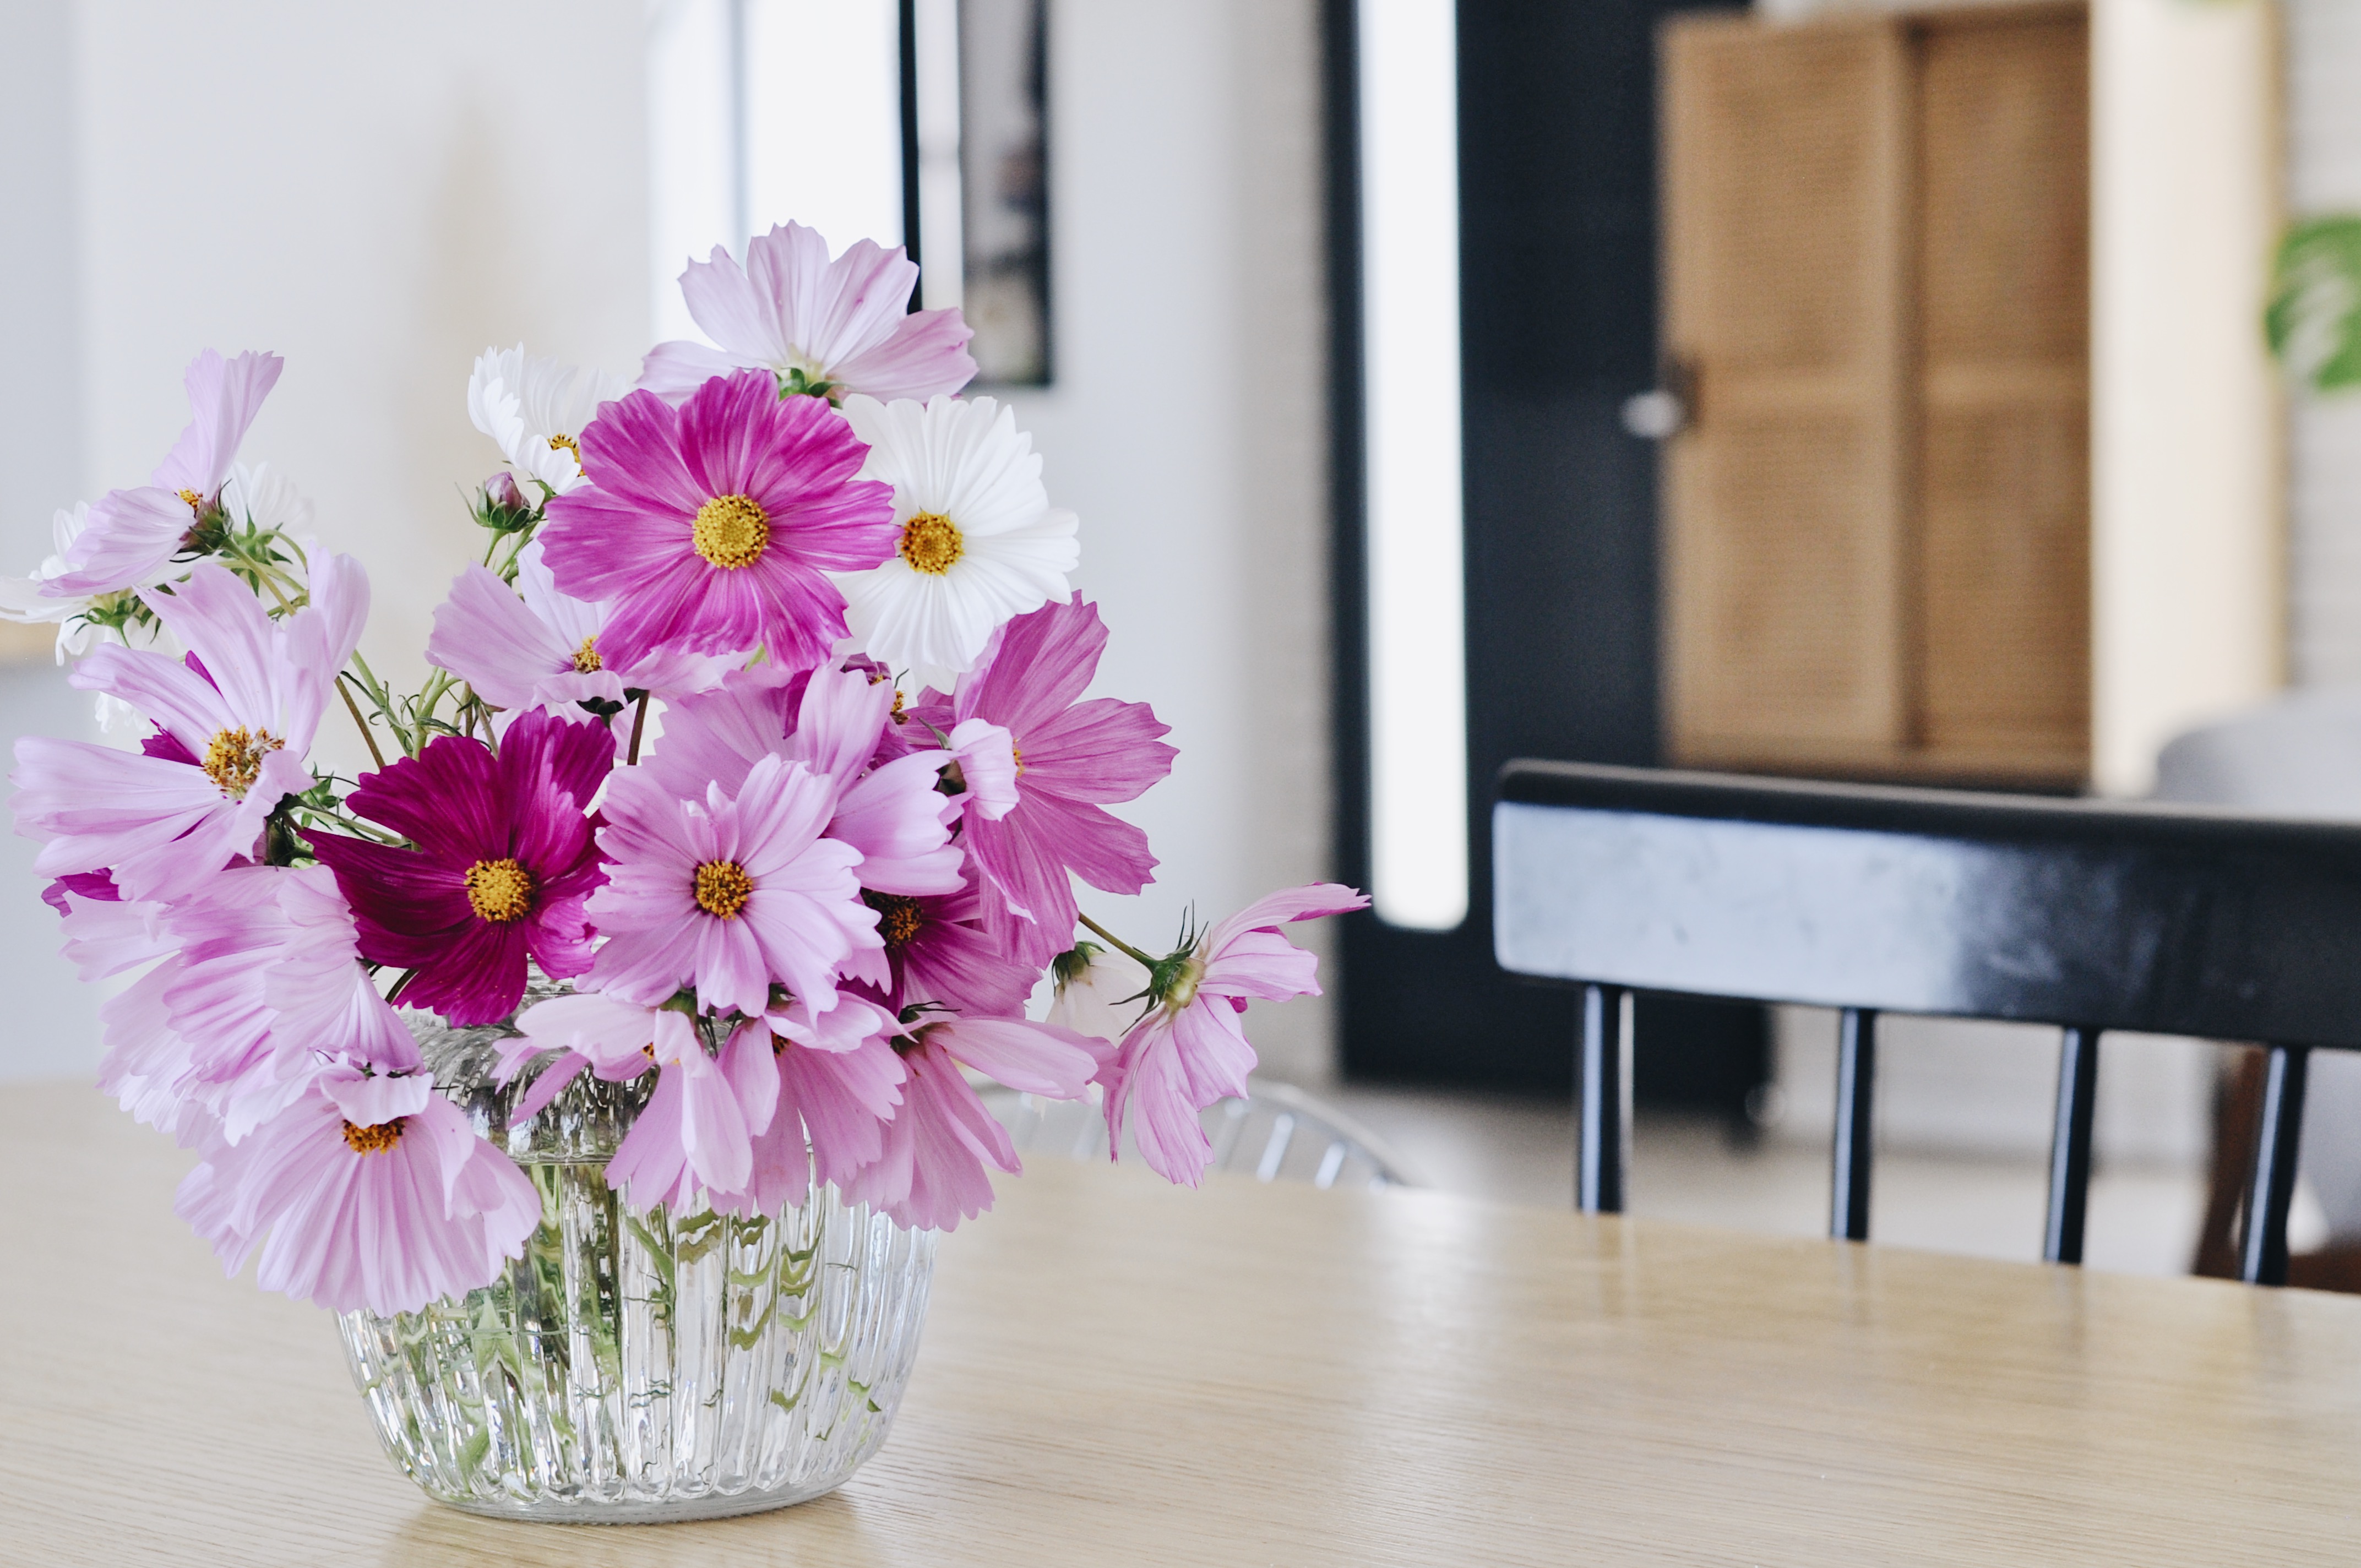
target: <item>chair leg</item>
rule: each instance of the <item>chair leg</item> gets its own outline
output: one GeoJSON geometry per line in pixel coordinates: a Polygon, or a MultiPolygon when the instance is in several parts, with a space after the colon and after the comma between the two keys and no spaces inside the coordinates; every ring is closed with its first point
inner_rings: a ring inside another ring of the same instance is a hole
{"type": "Polygon", "coordinates": [[[1627,1092],[1625,1061],[1630,1047],[1623,1023],[1627,993],[1620,988],[1588,984],[1583,991],[1581,1040],[1576,1076],[1579,1140],[1576,1201],[1580,1212],[1618,1213],[1624,1209],[1628,1132],[1624,1113],[1627,1092]]]}
{"type": "Polygon", "coordinates": [[[2068,1026],[2062,1036],[2053,1135],[2044,1256],[2047,1261],[2079,1264],[2082,1261],[2092,1135],[2100,1031],[2068,1026]]]}
{"type": "Polygon", "coordinates": [[[2281,1285],[2287,1282],[2289,1261],[2286,1228],[2295,1184],[2308,1063],[2307,1047],[2276,1045],[2268,1047],[2253,1177],[2246,1202],[2247,1223],[2242,1244],[2240,1277],[2251,1284],[2281,1285]]]}
{"type": "Polygon", "coordinates": [[[1832,1153],[1830,1236],[1837,1239],[1868,1240],[1875,1062],[1875,1012],[1862,1009],[1844,1009],[1839,1015],[1836,1122],[1832,1153]]]}

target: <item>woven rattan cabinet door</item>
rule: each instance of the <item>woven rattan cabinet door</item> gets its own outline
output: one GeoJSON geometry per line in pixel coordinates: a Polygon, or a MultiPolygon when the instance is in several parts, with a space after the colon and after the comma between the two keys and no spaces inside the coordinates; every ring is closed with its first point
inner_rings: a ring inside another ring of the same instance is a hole
{"type": "Polygon", "coordinates": [[[2089,72],[2087,17],[2078,10],[1927,17],[1917,32],[1920,218],[1917,239],[1921,450],[1918,471],[1919,734],[1928,763],[1960,773],[2078,781],[2088,773],[2091,729],[2089,398],[2089,72]]]}
{"type": "Polygon", "coordinates": [[[1906,32],[1890,18],[1784,29],[1720,18],[1675,21],[1664,39],[1665,331],[1668,351],[1689,380],[1691,423],[1670,442],[1665,462],[1665,667],[1669,751],[1681,763],[1878,766],[1909,743],[1906,641],[1907,322],[1910,87],[1906,32]]]}

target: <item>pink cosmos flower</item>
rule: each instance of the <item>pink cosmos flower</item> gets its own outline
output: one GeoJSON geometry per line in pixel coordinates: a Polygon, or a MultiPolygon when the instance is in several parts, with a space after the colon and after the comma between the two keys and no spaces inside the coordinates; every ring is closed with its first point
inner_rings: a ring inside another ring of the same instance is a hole
{"type": "Polygon", "coordinates": [[[818,663],[846,630],[844,599],[826,573],[873,567],[891,552],[896,540],[890,486],[855,478],[866,454],[845,422],[817,399],[778,399],[768,374],[742,373],[708,382],[676,410],[648,392],[634,392],[606,409],[580,435],[580,456],[589,485],[551,500],[541,537],[556,588],[576,598],[609,605],[610,614],[598,645],[602,657],[630,666],[662,646],[697,653],[725,653],[761,645],[774,663],[804,668],[818,663]]]}
{"type": "Polygon", "coordinates": [[[138,756],[90,743],[29,736],[18,741],[15,806],[19,832],[45,841],[35,866],[49,877],[110,870],[125,895],[139,900],[185,895],[233,860],[252,853],[267,820],[285,795],[309,790],[313,780],[303,760],[318,725],[328,683],[349,658],[368,609],[367,579],[351,557],[335,556],[315,573],[311,607],[275,625],[246,586],[220,566],[202,563],[174,592],[146,595],[156,613],[192,652],[188,663],[110,644],[93,652],[70,676],[71,685],[116,696],[158,723],[159,729],[138,756]]]}
{"type": "Polygon", "coordinates": [[[721,1206],[741,1203],[754,1168],[753,1139],[771,1126],[780,1103],[779,1077],[767,1028],[739,1029],[717,1057],[708,1052],[697,1025],[678,1009],[641,1007],[598,994],[577,994],[540,1003],[518,1017],[522,1037],[499,1044],[503,1083],[543,1051],[558,1051],[515,1108],[518,1122],[540,1111],[587,1066],[609,1081],[626,1081],[652,1069],[659,1071],[657,1086],[608,1166],[607,1181],[636,1209],[691,1207],[703,1197],[721,1206]]]}
{"type": "Polygon", "coordinates": [[[889,251],[864,238],[831,262],[827,242],[817,231],[791,222],[749,242],[744,269],[719,246],[706,263],[691,262],[679,280],[691,317],[719,348],[685,341],[661,343],[646,358],[640,386],[675,401],[716,375],[764,367],[788,388],[840,397],[861,392],[885,400],[956,392],[976,375],[977,366],[962,346],[973,334],[955,309],[905,312],[920,270],[899,247],[889,251]]]}
{"type": "Polygon", "coordinates": [[[685,700],[667,713],[664,736],[644,765],[676,796],[693,799],[713,783],[734,794],[756,762],[770,755],[801,762],[828,780],[837,795],[825,835],[861,850],[859,875],[863,889],[910,895],[955,892],[962,886],[962,852],[950,841],[950,824],[961,811],[960,800],[939,790],[940,752],[915,760],[906,756],[869,770],[893,703],[892,687],[859,671],[786,672],[767,665],[730,675],[721,689],[685,700]]]}
{"type": "Polygon", "coordinates": [[[896,1026],[891,1014],[849,995],[828,1014],[818,1015],[821,1030],[798,1029],[775,1017],[743,1028],[766,1032],[779,1075],[779,1103],[771,1124],[752,1140],[752,1173],[737,1212],[772,1215],[806,1202],[812,1179],[842,1185],[881,1155],[885,1123],[901,1101],[905,1067],[886,1037],[896,1026]]]}
{"type": "Polygon", "coordinates": [[[1013,1174],[1021,1168],[1008,1135],[960,1070],[963,1063],[1014,1089],[1066,1100],[1083,1094],[1098,1064],[1086,1041],[1053,1026],[1016,1019],[955,1018],[918,1025],[896,1046],[906,1075],[901,1105],[884,1129],[879,1157],[840,1186],[848,1201],[872,1203],[906,1228],[950,1230],[990,1206],[994,1197],[987,1168],[1013,1174]]]}
{"type": "Polygon", "coordinates": [[[642,1212],[662,1205],[677,1211],[694,1207],[701,1198],[727,1207],[741,1194],[752,1173],[752,1138],[770,1125],[778,1105],[778,1073],[765,1031],[737,1030],[717,1057],[708,1053],[696,1027],[678,1011],[664,1008],[656,1014],[653,1048],[659,1073],[657,1087],[608,1165],[607,1181],[642,1212]]]}
{"type": "Polygon", "coordinates": [[[297,1098],[324,1056],[341,1055],[373,1061],[406,1061],[414,1048],[405,1027],[379,994],[359,961],[354,918],[327,868],[251,865],[228,868],[192,894],[164,908],[159,924],[177,951],[164,970],[161,999],[169,1028],[187,1045],[188,1071],[178,1087],[221,1123],[222,1136],[234,1143],[297,1098]]]}
{"type": "Polygon", "coordinates": [[[111,491],[90,509],[87,522],[64,554],[65,573],[47,580],[44,592],[57,598],[107,593],[156,583],[197,522],[216,505],[246,432],[284,366],[277,355],[249,352],[227,361],[209,348],[191,363],[184,377],[193,418],[146,487],[111,491]]]}
{"type": "Polygon", "coordinates": [[[700,1008],[734,1009],[752,1017],[768,1012],[774,982],[823,1013],[836,1003],[835,971],[855,950],[883,946],[874,930],[877,917],[858,897],[857,849],[821,836],[835,803],[829,784],[803,764],[771,755],[753,765],[734,797],[709,783],[703,802],[676,798],[644,769],[623,769],[610,785],[598,841],[612,863],[608,883],[590,900],[589,915],[606,938],[592,970],[596,988],[643,1004],[655,1004],[693,985],[700,1008]]]}
{"type": "Polygon", "coordinates": [[[883,950],[857,954],[845,970],[846,976],[873,985],[888,1008],[897,1013],[927,1003],[950,1007],[962,1015],[984,1017],[1019,1014],[1039,977],[1039,969],[1015,958],[983,926],[979,890],[970,883],[952,894],[913,896],[864,890],[863,899],[878,915],[883,950]]]}
{"type": "Polygon", "coordinates": [[[382,1315],[409,1311],[491,1283],[541,1221],[541,1203],[532,1182],[512,1162],[471,1130],[465,1113],[433,1091],[432,1077],[415,1068],[377,1071],[340,1063],[312,1079],[303,1096],[236,1146],[217,1145],[181,1184],[175,1209],[211,1242],[230,1275],[259,1246],[258,1285],[340,1311],[365,1309],[382,1315]]]}
{"type": "Polygon", "coordinates": [[[558,592],[537,540],[520,552],[514,588],[484,566],[471,565],[454,581],[449,598],[436,609],[427,650],[430,662],[467,680],[475,692],[496,707],[515,711],[534,707],[568,708],[587,700],[621,705],[631,692],[646,691],[663,702],[710,689],[746,660],[743,652],[714,656],[660,648],[630,663],[609,662],[599,641],[610,609],[558,592]]]}
{"type": "Polygon", "coordinates": [[[1177,751],[1158,739],[1169,731],[1147,706],[1104,698],[1077,702],[1093,675],[1108,633],[1096,610],[1078,596],[1015,619],[1001,629],[975,669],[960,680],[945,724],[939,706],[918,713],[956,737],[979,718],[1005,729],[1013,740],[1017,803],[996,818],[988,810],[968,814],[962,831],[965,848],[993,893],[983,904],[983,926],[1016,957],[1038,969],[1069,945],[1078,914],[1069,872],[1109,894],[1137,894],[1150,879],[1157,862],[1141,830],[1103,810],[1104,805],[1131,800],[1166,775],[1177,751]]]}
{"type": "Polygon", "coordinates": [[[1257,1058],[1238,1021],[1251,997],[1275,1001],[1318,993],[1315,957],[1292,946],[1278,929],[1282,924],[1367,907],[1367,895],[1339,884],[1314,884],[1273,894],[1219,923],[1167,963],[1158,965],[1156,1006],[1123,1037],[1119,1053],[1102,1074],[1108,1085],[1104,1105],[1113,1146],[1119,1149],[1125,1117],[1137,1105],[1136,1140],[1145,1163],[1170,1180],[1194,1186],[1200,1181],[1212,1149],[1196,1113],[1224,1097],[1246,1093],[1246,1079],[1257,1058]]]}
{"type": "Polygon", "coordinates": [[[497,754],[475,738],[438,736],[419,753],[364,777],[346,803],[357,815],[392,828],[417,847],[404,848],[322,832],[312,836],[314,852],[329,867],[357,917],[361,955],[370,961],[415,970],[400,999],[465,1026],[496,1022],[513,1010],[526,984],[528,955],[555,979],[587,973],[592,962],[586,900],[603,879],[588,810],[614,762],[613,741],[604,726],[535,710],[511,725],[497,754]]]}

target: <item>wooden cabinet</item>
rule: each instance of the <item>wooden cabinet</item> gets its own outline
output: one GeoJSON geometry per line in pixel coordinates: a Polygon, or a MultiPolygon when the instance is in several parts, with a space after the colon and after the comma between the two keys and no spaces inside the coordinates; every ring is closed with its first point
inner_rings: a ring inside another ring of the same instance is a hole
{"type": "Polygon", "coordinates": [[[2089,777],[2091,754],[2089,25],[2080,5],[1868,16],[1784,27],[1745,17],[1679,18],[1664,34],[1664,259],[1666,356],[1682,378],[1689,422],[1665,444],[1663,495],[1667,752],[1682,765],[2072,785],[2089,777]]]}

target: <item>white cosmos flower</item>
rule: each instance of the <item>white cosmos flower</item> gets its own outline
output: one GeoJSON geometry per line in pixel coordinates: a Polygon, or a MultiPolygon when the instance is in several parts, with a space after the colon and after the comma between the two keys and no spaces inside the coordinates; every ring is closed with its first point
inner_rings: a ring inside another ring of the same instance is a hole
{"type": "Polygon", "coordinates": [[[578,437],[601,403],[620,399],[630,389],[626,379],[598,370],[566,366],[547,356],[528,356],[521,343],[507,351],[487,349],[476,362],[468,390],[469,414],[478,429],[497,441],[509,463],[523,477],[539,481],[556,493],[566,493],[585,481],[577,458],[578,437]]]}
{"type": "Polygon", "coordinates": [[[894,485],[896,524],[904,531],[895,555],[875,569],[834,577],[848,602],[848,623],[860,651],[943,692],[977,660],[997,626],[1070,592],[1067,576],[1079,562],[1074,513],[1049,506],[1029,436],[1015,430],[1013,411],[989,398],[880,401],[858,394],[845,399],[841,411],[871,451],[861,476],[894,485]]]}
{"type": "MultiPolygon", "coordinates": [[[[0,619],[28,624],[57,625],[56,660],[60,663],[86,654],[101,643],[124,641],[115,630],[92,624],[82,618],[98,599],[116,600],[128,592],[170,580],[185,573],[186,565],[168,563],[147,581],[111,594],[50,597],[45,592],[49,582],[71,570],[65,559],[71,546],[87,525],[90,508],[87,502],[56,511],[53,518],[53,551],[28,577],[0,576],[0,619]]],[[[134,647],[152,647],[176,656],[181,650],[159,622],[149,622],[146,628],[134,628],[134,647]]],[[[101,696],[98,707],[104,723],[116,707],[127,714],[133,711],[110,696],[101,696]]]]}
{"type": "Polygon", "coordinates": [[[253,465],[234,464],[220,497],[224,509],[233,519],[247,521],[257,527],[293,537],[310,529],[313,513],[313,504],[267,463],[253,465]]]}

